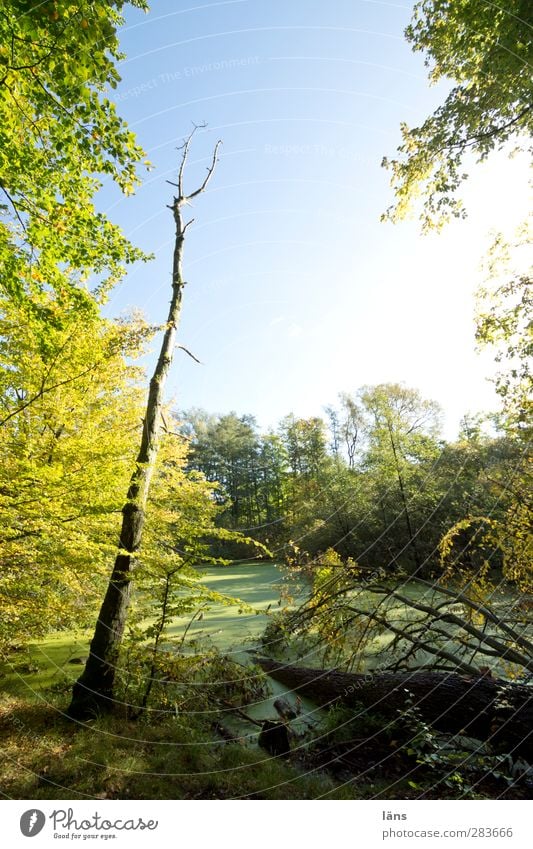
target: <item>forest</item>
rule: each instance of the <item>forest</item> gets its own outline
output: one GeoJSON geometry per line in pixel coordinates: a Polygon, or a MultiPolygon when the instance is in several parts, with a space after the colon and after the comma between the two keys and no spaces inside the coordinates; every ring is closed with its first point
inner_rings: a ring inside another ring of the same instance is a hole
{"type": "MultiPolygon", "coordinates": [[[[255,413],[190,405],[185,393],[173,399],[167,385],[178,358],[205,369],[179,332],[199,271],[187,268],[187,251],[208,197],[226,167],[217,130],[199,170],[194,157],[209,127],[189,121],[175,140],[175,168],[165,185],[171,249],[166,251],[165,313],[154,323],[140,303],[117,315],[108,306],[133,271],[150,282],[153,253],[136,245],[98,199],[105,182],[129,203],[157,163],[157,150],[145,153],[141,127],[134,134],[112,96],[120,80],[124,15],[155,12],[141,0],[55,0],[41,4],[7,0],[0,12],[0,731],[3,755],[0,792],[5,799],[527,799],[533,787],[533,576],[531,442],[531,221],[526,219],[512,234],[494,233],[473,318],[472,344],[493,360],[494,409],[465,414],[452,437],[441,404],[405,380],[355,384],[320,400],[321,415],[302,416],[291,411],[266,428],[255,413]]],[[[469,211],[461,195],[470,170],[494,154],[527,150],[531,131],[532,8],[525,0],[497,3],[418,0],[404,35],[410,50],[423,55],[429,80],[450,84],[435,109],[418,127],[402,124],[396,153],[382,144],[390,205],[382,214],[384,227],[413,215],[422,233],[462,224],[469,211]]]]}

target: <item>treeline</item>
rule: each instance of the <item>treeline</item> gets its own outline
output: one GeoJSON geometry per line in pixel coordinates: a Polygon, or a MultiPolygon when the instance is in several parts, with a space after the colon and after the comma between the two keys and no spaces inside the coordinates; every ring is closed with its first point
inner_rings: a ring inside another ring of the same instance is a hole
{"type": "Polygon", "coordinates": [[[178,413],[181,430],[189,441],[189,464],[219,486],[216,497],[222,509],[217,520],[226,528],[240,530],[261,540],[275,556],[302,559],[333,548],[344,558],[351,557],[364,567],[431,576],[453,565],[454,570],[488,569],[498,573],[519,556],[520,539],[497,533],[509,525],[511,510],[516,515],[516,499],[525,471],[525,443],[520,434],[492,418],[490,428],[483,428],[483,420],[464,417],[458,438],[449,442],[442,437],[440,407],[422,396],[417,390],[393,383],[364,387],[353,395],[343,394],[336,405],[326,408],[323,417],[299,418],[288,414],[275,430],[261,433],[253,416],[236,414],[214,415],[198,408],[178,413]]]}

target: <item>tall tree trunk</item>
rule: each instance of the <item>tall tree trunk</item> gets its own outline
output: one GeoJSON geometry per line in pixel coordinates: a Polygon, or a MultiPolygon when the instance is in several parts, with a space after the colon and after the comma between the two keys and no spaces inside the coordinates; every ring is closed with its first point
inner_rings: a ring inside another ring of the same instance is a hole
{"type": "Polygon", "coordinates": [[[131,592],[131,581],[137,553],[140,548],[151,479],[156,462],[165,384],[172,362],[183,294],[182,257],[185,232],[191,221],[183,224],[182,207],[205,189],[215,169],[220,142],[216,144],[211,165],[203,184],[193,193],[186,195],[183,190],[183,177],[190,144],[197,127],[195,126],[181,148],[182,155],[177,184],[178,193],[170,207],[173,213],[176,229],[172,278],[172,297],[159,357],[150,383],[140,447],[122,513],[122,525],[117,555],[91,643],[89,655],[84,671],[74,686],[68,714],[75,719],[85,719],[102,712],[110,712],[114,703],[113,694],[117,664],[126,621],[131,592]]]}

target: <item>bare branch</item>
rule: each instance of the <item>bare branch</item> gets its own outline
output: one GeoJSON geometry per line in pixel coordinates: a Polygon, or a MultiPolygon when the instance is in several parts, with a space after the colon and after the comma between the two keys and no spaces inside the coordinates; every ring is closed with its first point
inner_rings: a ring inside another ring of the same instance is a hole
{"type": "Polygon", "coordinates": [[[203,363],[191,353],[188,349],[181,345],[177,345],[176,348],[182,350],[187,354],[196,362],[199,364],[203,363]]]}
{"type": "Polygon", "coordinates": [[[218,151],[223,141],[218,140],[215,147],[213,155],[212,164],[207,168],[208,173],[204,181],[200,187],[185,199],[189,201],[191,200],[203,192],[206,188],[214,172],[218,158],[218,151]]]}
{"type": "Polygon", "coordinates": [[[178,175],[178,180],[179,198],[180,200],[185,197],[183,189],[183,177],[189,149],[192,139],[198,128],[204,128],[206,124],[198,125],[194,124],[193,129],[189,135],[178,149],[183,151],[182,158],[178,175]]]}
{"type": "Polygon", "coordinates": [[[479,675],[479,670],[475,667],[462,661],[449,652],[442,648],[440,649],[436,648],[426,641],[420,640],[410,634],[404,629],[397,628],[385,618],[375,615],[374,613],[349,606],[349,609],[359,615],[368,616],[387,629],[412,643],[416,648],[427,652],[441,659],[451,662],[454,666],[467,674],[475,676],[479,675]]]}
{"type": "MultiPolygon", "coordinates": [[[[427,613],[431,619],[429,627],[438,630],[433,623],[437,621],[445,622],[456,625],[458,629],[462,629],[478,640],[481,644],[485,644],[496,650],[498,656],[522,666],[530,671],[533,671],[533,662],[520,652],[511,646],[507,646],[494,637],[481,631],[462,617],[457,616],[450,612],[440,613],[432,606],[417,602],[404,596],[399,592],[392,590],[386,591],[388,597],[393,597],[412,608],[427,613]]],[[[370,592],[379,591],[370,587],[370,592]]]]}
{"type": "MultiPolygon", "coordinates": [[[[515,642],[530,653],[532,650],[531,642],[523,637],[517,631],[512,628],[491,610],[484,605],[476,603],[470,599],[463,593],[458,590],[451,590],[439,584],[437,588],[439,593],[447,595],[453,599],[455,603],[460,602],[481,614],[488,620],[492,622],[504,632],[508,634],[515,642]]],[[[420,584],[434,589],[434,585],[429,582],[415,576],[413,580],[420,584]]]]}

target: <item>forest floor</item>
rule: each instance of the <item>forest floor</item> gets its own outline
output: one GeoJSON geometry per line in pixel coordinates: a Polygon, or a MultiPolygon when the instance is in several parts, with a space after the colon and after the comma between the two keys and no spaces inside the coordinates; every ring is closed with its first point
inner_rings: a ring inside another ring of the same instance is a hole
{"type": "Polygon", "coordinates": [[[361,799],[361,793],[353,786],[336,786],[341,784],[320,771],[309,774],[281,758],[273,758],[260,749],[226,741],[215,733],[190,722],[173,719],[131,722],[118,717],[106,717],[81,726],[65,719],[58,708],[65,704],[32,704],[19,699],[4,699],[0,707],[0,743],[3,755],[0,773],[0,788],[4,797],[24,799],[201,799],[310,799],[328,794],[328,798],[361,799]]]}
{"type": "Polygon", "coordinates": [[[331,729],[311,740],[296,743],[288,757],[273,757],[257,746],[255,732],[236,741],[227,741],[217,732],[216,723],[196,722],[178,717],[150,718],[134,721],[116,715],[81,724],[67,719],[63,713],[68,694],[49,693],[49,699],[38,703],[14,697],[4,697],[0,702],[0,791],[4,798],[25,799],[328,799],[412,799],[425,798],[530,799],[531,787],[498,774],[491,766],[478,765],[477,771],[450,768],[450,763],[423,765],[389,734],[353,737],[344,726],[344,734],[331,729]]]}

